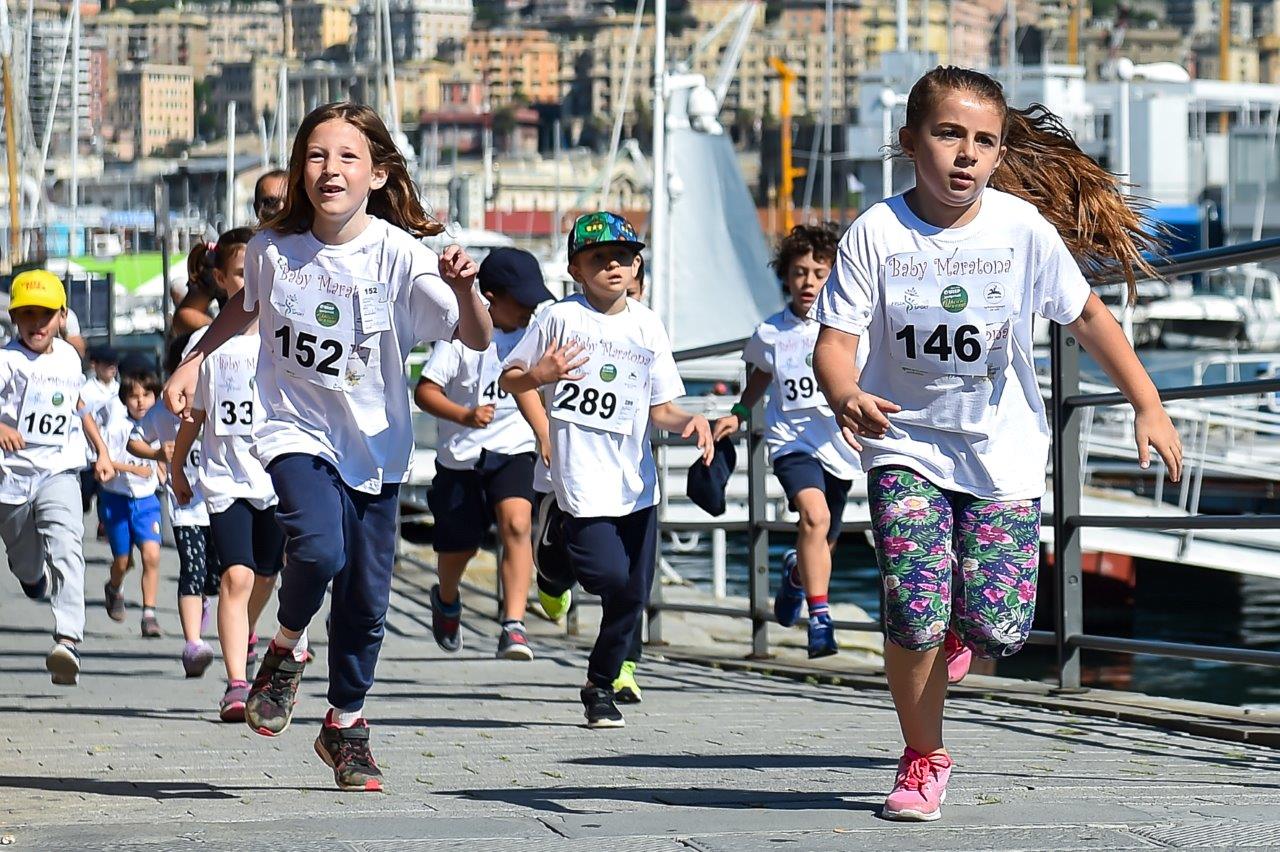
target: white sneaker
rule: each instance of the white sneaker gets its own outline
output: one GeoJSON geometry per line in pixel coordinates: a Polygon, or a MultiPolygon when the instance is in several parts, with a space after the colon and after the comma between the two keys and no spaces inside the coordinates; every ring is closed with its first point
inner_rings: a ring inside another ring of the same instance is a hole
{"type": "Polygon", "coordinates": [[[77,648],[60,642],[55,644],[46,657],[46,669],[50,672],[52,683],[58,685],[77,685],[80,671],[80,658],[77,648]]]}

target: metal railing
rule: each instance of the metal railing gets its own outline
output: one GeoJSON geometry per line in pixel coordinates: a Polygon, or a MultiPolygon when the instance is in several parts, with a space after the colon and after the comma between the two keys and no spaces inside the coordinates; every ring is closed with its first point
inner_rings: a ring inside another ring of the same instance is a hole
{"type": "MultiPolygon", "coordinates": [[[[1280,529],[1280,514],[1216,515],[1094,515],[1081,512],[1082,485],[1081,416],[1091,408],[1128,404],[1119,392],[1080,394],[1080,345],[1065,327],[1054,325],[1050,333],[1051,375],[1050,423],[1053,436],[1051,458],[1053,510],[1044,518],[1054,529],[1054,630],[1033,630],[1027,642],[1056,648],[1059,686],[1068,690],[1081,688],[1080,651],[1092,650],[1220,662],[1280,667],[1280,652],[1089,634],[1084,632],[1084,612],[1081,531],[1087,528],[1141,529],[1145,530],[1280,529]]],[[[751,622],[751,658],[770,657],[768,626],[771,620],[769,533],[794,531],[795,523],[768,519],[766,484],[768,459],[764,436],[764,400],[754,406],[748,429],[733,439],[747,444],[745,458],[748,481],[747,521],[724,522],[713,518],[661,522],[660,532],[723,530],[748,534],[748,589],[746,610],[722,604],[689,603],[665,600],[660,570],[656,572],[648,613],[648,644],[663,644],[663,612],[679,612],[745,619],[751,622]]],[[[1193,252],[1164,259],[1154,265],[1165,276],[1194,273],[1280,257],[1280,237],[1193,252]]],[[[1280,392],[1279,378],[1166,388],[1160,391],[1161,400],[1169,402],[1280,392]]],[[[726,355],[741,351],[745,339],[676,352],[677,362],[726,355]]],[[[881,631],[879,621],[834,621],[838,630],[881,631]]],[[[669,447],[688,443],[669,435],[654,435],[654,447],[669,447]]],[[[1092,278],[1093,284],[1114,283],[1119,276],[1103,273],[1092,278]]],[[[468,591],[493,597],[494,593],[468,584],[468,591]]],[[[865,530],[867,525],[845,524],[847,531],[865,530]]],[[[596,603],[589,597],[574,598],[581,604],[596,603]]]]}

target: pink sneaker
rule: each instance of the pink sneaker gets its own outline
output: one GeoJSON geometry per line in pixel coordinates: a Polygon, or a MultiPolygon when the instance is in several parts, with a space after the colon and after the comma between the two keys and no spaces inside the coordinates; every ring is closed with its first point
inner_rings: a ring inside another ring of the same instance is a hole
{"type": "Polygon", "coordinates": [[[932,821],[941,818],[941,805],[945,801],[946,789],[953,762],[946,754],[936,752],[929,755],[923,755],[908,746],[900,760],[895,784],[882,809],[881,816],[886,819],[909,821],[932,821]]]}
{"type": "Polygon", "coordinates": [[[955,684],[964,679],[968,673],[972,658],[972,651],[964,644],[953,630],[948,630],[945,637],[944,648],[947,663],[948,683],[955,684]]]}

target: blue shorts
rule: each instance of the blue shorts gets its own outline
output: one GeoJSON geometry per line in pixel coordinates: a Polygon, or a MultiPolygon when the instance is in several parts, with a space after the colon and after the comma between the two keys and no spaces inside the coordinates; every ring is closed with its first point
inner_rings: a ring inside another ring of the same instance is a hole
{"type": "Polygon", "coordinates": [[[133,547],[149,542],[159,543],[161,539],[161,509],[159,500],[154,494],[139,498],[135,498],[114,492],[103,490],[98,495],[99,517],[104,527],[113,557],[127,556],[133,547]]]}
{"type": "Polygon", "coordinates": [[[795,499],[799,492],[807,488],[813,488],[824,492],[831,518],[828,540],[834,542],[839,538],[845,506],[852,483],[838,478],[829,473],[815,457],[802,453],[788,453],[772,460],[773,473],[782,486],[789,502],[790,508],[795,511],[795,499]]]}
{"type": "Polygon", "coordinates": [[[533,479],[535,456],[533,452],[511,455],[485,451],[474,468],[465,470],[447,468],[437,464],[436,473],[427,496],[428,505],[434,517],[433,548],[437,553],[456,553],[478,549],[485,534],[494,521],[494,506],[507,498],[522,498],[532,504],[534,500],[533,479]]]}

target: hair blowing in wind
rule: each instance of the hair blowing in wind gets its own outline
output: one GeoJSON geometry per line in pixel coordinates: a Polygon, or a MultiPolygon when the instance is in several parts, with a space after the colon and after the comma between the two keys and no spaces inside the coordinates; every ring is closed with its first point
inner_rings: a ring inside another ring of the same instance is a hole
{"type": "Polygon", "coordinates": [[[1002,143],[1007,147],[1003,160],[990,179],[990,186],[1030,201],[1055,228],[1087,274],[1112,268],[1125,276],[1131,302],[1135,296],[1137,278],[1158,276],[1142,252],[1158,253],[1163,245],[1159,237],[1144,230],[1140,212],[1146,206],[1142,200],[1122,193],[1122,181],[1083,152],[1059,117],[1039,103],[1022,110],[1008,107],[1000,83],[975,70],[940,65],[919,79],[908,94],[906,122],[914,130],[925,124],[932,109],[950,92],[968,92],[997,106],[1004,114],[1002,143]]]}

